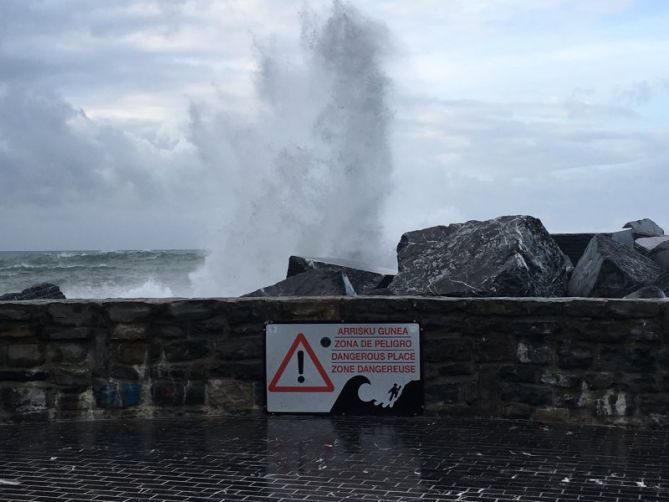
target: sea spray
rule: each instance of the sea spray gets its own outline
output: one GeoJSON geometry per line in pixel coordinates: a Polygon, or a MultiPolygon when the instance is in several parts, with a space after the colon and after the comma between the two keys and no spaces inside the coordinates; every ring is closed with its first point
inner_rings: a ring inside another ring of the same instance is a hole
{"type": "Polygon", "coordinates": [[[191,275],[196,295],[239,295],[284,278],[289,255],[330,256],[376,262],[391,254],[382,248],[381,213],[391,186],[392,162],[388,138],[391,115],[388,105],[390,82],[382,67],[389,45],[386,30],[343,2],[334,2],[327,18],[323,20],[311,12],[303,13],[299,61],[286,61],[285,56],[271,46],[258,48],[259,73],[256,83],[258,110],[250,124],[232,112],[211,113],[205,106],[193,105],[191,112],[191,138],[208,167],[218,171],[221,205],[214,213],[216,232],[203,267],[191,275]]]}

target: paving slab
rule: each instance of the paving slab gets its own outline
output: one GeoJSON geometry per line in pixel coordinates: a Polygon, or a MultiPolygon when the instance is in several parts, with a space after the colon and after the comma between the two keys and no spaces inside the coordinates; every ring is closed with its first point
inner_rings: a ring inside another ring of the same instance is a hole
{"type": "Polygon", "coordinates": [[[151,420],[39,423],[0,426],[0,501],[62,502],[67,501],[188,501],[414,501],[669,501],[669,430],[638,430],[583,426],[549,426],[517,421],[470,419],[270,416],[151,420]]]}

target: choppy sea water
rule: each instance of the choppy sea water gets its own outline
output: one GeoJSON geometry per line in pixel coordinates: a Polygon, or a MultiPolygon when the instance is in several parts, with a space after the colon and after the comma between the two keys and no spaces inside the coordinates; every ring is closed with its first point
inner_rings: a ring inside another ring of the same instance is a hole
{"type": "Polygon", "coordinates": [[[41,282],[50,282],[59,286],[67,298],[124,298],[194,296],[190,274],[203,265],[206,254],[203,250],[133,250],[127,251],[55,251],[33,252],[0,252],[0,294],[19,291],[41,282]]]}

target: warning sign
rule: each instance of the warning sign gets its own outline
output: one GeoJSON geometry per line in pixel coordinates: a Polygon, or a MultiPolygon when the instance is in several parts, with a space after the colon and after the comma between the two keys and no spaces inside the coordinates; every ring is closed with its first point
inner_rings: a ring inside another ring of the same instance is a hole
{"type": "Polygon", "coordinates": [[[402,415],[418,414],[422,411],[423,397],[420,375],[420,331],[417,323],[351,324],[268,324],[266,331],[267,409],[271,412],[301,412],[347,414],[402,415]]]}
{"type": "Polygon", "coordinates": [[[334,385],[306,339],[303,333],[299,333],[285,356],[273,378],[268,388],[269,392],[332,392],[334,389],[334,385]],[[306,379],[304,375],[304,354],[306,351],[310,362],[318,372],[318,378],[310,378],[310,382],[306,384],[306,379]],[[298,386],[294,382],[294,373],[290,370],[289,373],[283,380],[290,383],[279,384],[286,371],[287,367],[293,358],[297,358],[298,373],[297,380],[298,386]]]}

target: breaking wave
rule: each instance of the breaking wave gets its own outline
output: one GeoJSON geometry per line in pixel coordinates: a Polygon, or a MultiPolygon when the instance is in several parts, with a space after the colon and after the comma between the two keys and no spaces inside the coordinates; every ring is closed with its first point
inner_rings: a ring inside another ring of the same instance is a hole
{"type": "Polygon", "coordinates": [[[381,213],[391,186],[392,162],[389,144],[390,110],[388,106],[390,82],[384,70],[384,60],[389,52],[388,36],[385,28],[367,18],[346,3],[335,1],[327,17],[322,19],[312,12],[303,12],[300,58],[288,61],[285,52],[273,45],[259,48],[257,87],[258,112],[250,121],[221,105],[217,112],[212,112],[212,104],[194,105],[191,114],[191,139],[208,167],[219,176],[222,208],[214,212],[212,226],[217,229],[208,247],[211,251],[203,267],[192,275],[196,293],[202,296],[242,294],[284,278],[288,257],[292,254],[311,256],[333,256],[375,263],[383,260],[381,213]]]}

